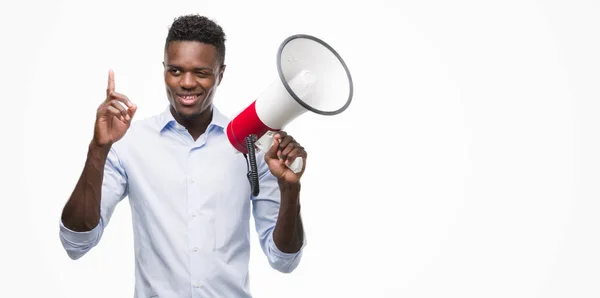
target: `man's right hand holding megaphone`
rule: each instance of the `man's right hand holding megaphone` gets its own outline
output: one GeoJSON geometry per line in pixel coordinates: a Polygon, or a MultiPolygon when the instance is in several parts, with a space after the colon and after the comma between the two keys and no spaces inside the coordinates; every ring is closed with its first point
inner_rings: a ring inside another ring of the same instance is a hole
{"type": "Polygon", "coordinates": [[[265,154],[264,158],[272,174],[277,177],[280,183],[298,183],[305,169],[307,153],[303,147],[290,135],[281,130],[275,133],[273,144],[265,154]],[[289,167],[296,158],[300,158],[304,161],[301,169],[297,174],[289,167]]]}

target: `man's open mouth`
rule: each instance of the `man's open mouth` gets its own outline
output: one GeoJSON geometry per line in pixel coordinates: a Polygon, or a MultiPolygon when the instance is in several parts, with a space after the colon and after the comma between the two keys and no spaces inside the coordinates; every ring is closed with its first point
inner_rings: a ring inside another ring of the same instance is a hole
{"type": "Polygon", "coordinates": [[[179,94],[177,95],[182,105],[186,106],[190,106],[196,104],[199,98],[199,94],[179,94]]]}

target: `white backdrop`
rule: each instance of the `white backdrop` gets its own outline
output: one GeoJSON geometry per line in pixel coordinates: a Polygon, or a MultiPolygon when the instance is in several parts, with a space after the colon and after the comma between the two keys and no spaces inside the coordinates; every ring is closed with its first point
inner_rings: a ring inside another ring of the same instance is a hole
{"type": "Polygon", "coordinates": [[[115,69],[116,89],[138,104],[137,120],[161,112],[166,105],[161,64],[168,24],[179,14],[202,13],[218,21],[227,32],[227,69],[215,103],[230,116],[244,107],[276,78],[275,55],[280,42],[291,34],[309,33],[327,41],[344,57],[356,83],[354,102],[344,114],[330,118],[306,113],[287,128],[309,151],[307,171],[303,179],[302,210],[309,242],[301,265],[289,276],[270,269],[253,232],[250,287],[256,297],[512,297],[600,297],[600,91],[600,3],[596,1],[542,1],[520,0],[496,1],[322,1],[154,1],[17,1],[2,4],[3,111],[1,236],[2,297],[130,297],[133,290],[133,245],[129,206],[125,200],[117,208],[101,243],[82,259],[72,262],[60,246],[58,228],[59,215],[79,176],[93,130],[95,111],[103,97],[108,69],[115,69]]]}

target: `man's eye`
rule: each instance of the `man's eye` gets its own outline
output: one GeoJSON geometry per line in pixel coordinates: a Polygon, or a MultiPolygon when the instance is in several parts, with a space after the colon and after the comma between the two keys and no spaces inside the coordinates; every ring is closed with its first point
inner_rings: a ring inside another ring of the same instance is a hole
{"type": "Polygon", "coordinates": [[[180,74],[180,71],[176,69],[170,69],[169,72],[170,70],[171,74],[177,75],[180,74]]]}

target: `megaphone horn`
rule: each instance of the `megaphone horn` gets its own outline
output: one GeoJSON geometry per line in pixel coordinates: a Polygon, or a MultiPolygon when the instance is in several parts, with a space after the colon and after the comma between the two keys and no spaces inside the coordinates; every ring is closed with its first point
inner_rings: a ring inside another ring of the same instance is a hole
{"type": "MultiPolygon", "coordinates": [[[[256,167],[255,146],[262,151],[267,151],[273,145],[273,135],[306,111],[310,111],[320,115],[336,115],[346,110],[350,104],[353,96],[353,83],[347,65],[336,51],[321,39],[305,34],[297,34],[286,38],[281,44],[277,53],[277,68],[279,77],[253,102],[229,122],[226,132],[231,145],[248,159],[249,165],[248,175],[254,196],[259,194],[258,176],[256,167]]],[[[297,174],[303,167],[303,162],[301,158],[297,158],[288,167],[297,174]]]]}

